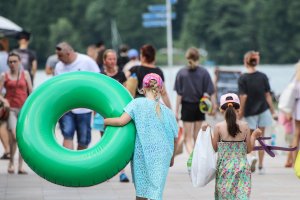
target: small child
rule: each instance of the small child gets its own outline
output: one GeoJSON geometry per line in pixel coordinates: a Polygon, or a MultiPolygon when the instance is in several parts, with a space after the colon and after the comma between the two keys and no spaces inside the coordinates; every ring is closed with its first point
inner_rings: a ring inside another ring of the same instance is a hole
{"type": "Polygon", "coordinates": [[[215,151],[218,152],[216,178],[215,199],[249,199],[251,191],[251,173],[249,164],[247,160],[247,153],[250,153],[253,149],[256,138],[260,136],[262,133],[260,129],[255,129],[251,136],[250,130],[246,122],[238,120],[237,116],[240,106],[240,101],[237,95],[233,93],[229,93],[221,96],[220,101],[220,110],[225,113],[225,120],[218,123],[215,126],[212,140],[212,144],[215,151]]]}
{"type": "Polygon", "coordinates": [[[118,126],[124,126],[132,120],[134,121],[136,128],[136,136],[134,153],[131,166],[136,193],[136,199],[141,200],[145,199],[162,200],[163,192],[169,168],[174,162],[174,148],[176,141],[178,132],[178,128],[175,116],[171,110],[159,101],[163,84],[161,77],[153,72],[145,76],[143,80],[143,88],[142,90],[145,96],[132,100],[124,109],[125,112],[119,117],[115,118],[107,118],[103,121],[105,125],[118,126]]]}

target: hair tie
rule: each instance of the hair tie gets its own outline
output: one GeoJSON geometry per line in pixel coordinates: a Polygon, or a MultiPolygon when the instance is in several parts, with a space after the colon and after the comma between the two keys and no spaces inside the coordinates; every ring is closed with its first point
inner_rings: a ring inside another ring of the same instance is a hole
{"type": "Polygon", "coordinates": [[[227,106],[229,107],[233,107],[233,104],[232,103],[228,103],[227,106]]]}

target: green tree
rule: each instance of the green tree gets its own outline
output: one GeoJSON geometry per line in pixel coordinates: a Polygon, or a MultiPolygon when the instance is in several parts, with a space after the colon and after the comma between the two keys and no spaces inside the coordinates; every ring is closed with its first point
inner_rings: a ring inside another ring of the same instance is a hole
{"type": "MultiPolygon", "coordinates": [[[[73,48],[76,50],[84,48],[80,42],[79,44],[80,38],[78,32],[75,31],[73,26],[71,22],[68,19],[64,18],[59,18],[57,22],[52,24],[50,24],[50,31],[49,43],[52,44],[51,46],[54,47],[53,44],[54,45],[58,43],[58,42],[65,41],[71,44],[72,44],[73,48]]],[[[49,51],[54,52],[54,48],[51,50],[49,51]]]]}

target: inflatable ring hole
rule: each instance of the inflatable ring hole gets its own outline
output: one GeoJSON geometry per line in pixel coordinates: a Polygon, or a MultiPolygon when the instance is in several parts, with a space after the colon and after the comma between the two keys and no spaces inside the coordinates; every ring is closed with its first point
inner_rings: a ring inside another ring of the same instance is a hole
{"type": "MultiPolygon", "coordinates": [[[[66,137],[69,138],[73,136],[73,138],[66,142],[65,147],[64,144],[64,136],[61,129],[70,130],[71,130],[72,123],[68,121],[73,118],[74,114],[71,109],[69,110],[60,117],[59,121],[57,121],[55,128],[55,138],[57,143],[64,148],[69,149],[70,149],[70,145],[72,145],[74,151],[79,150],[81,149],[77,147],[79,146],[79,140],[82,146],[88,145],[86,149],[88,149],[94,147],[100,140],[104,133],[104,119],[100,114],[95,111],[90,112],[92,113],[82,114],[85,115],[90,115],[91,119],[90,118],[91,126],[90,124],[91,132],[90,137],[86,135],[79,135],[75,130],[73,135],[67,131],[66,132],[66,137]],[[72,143],[69,142],[72,141],[72,143]]],[[[77,125],[78,127],[78,124],[74,124],[77,125]]]]}

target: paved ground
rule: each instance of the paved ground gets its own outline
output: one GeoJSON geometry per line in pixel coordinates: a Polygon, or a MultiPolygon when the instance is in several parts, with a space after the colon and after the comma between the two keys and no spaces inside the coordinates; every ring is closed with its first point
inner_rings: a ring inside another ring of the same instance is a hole
{"type": "MultiPolygon", "coordinates": [[[[135,196],[135,191],[132,183],[120,183],[117,176],[106,182],[92,187],[84,188],[69,188],[53,184],[43,179],[38,176],[26,166],[26,168],[29,172],[29,175],[8,175],[6,171],[8,161],[0,160],[0,200],[97,200],[132,200],[135,196]]],[[[266,175],[253,174],[252,183],[252,192],[251,199],[260,200],[280,200],[284,199],[291,200],[298,200],[300,197],[300,180],[296,177],[292,168],[287,169],[283,167],[285,160],[285,155],[278,155],[274,158],[266,157],[266,175]]],[[[214,182],[209,183],[206,187],[200,188],[193,188],[187,173],[186,163],[188,156],[186,152],[176,157],[175,164],[170,170],[164,194],[164,199],[169,200],[182,200],[213,199],[214,187],[214,182]]],[[[98,133],[93,132],[93,145],[99,140],[98,133]]],[[[125,172],[130,176],[130,169],[128,165],[125,172]]],[[[58,142],[62,141],[61,140],[58,133],[58,142]]],[[[0,155],[3,151],[0,146],[0,155]]]]}

